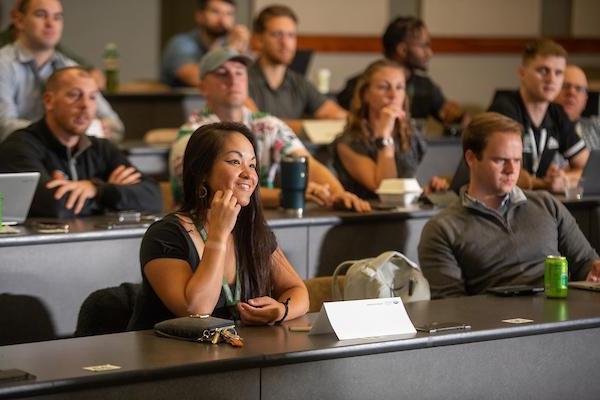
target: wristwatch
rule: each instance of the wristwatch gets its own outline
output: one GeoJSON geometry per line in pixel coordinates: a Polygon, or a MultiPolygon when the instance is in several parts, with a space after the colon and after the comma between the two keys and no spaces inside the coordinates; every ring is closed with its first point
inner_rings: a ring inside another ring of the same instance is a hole
{"type": "Polygon", "coordinates": [[[376,138],[374,143],[378,149],[382,149],[386,147],[386,146],[393,145],[394,143],[394,139],[391,137],[387,137],[389,138],[376,138]]]}

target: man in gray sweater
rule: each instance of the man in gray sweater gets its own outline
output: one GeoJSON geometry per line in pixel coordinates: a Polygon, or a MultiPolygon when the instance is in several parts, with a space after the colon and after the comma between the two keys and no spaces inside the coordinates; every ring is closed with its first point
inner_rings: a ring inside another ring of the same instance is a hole
{"type": "Polygon", "coordinates": [[[430,284],[433,298],[480,294],[490,287],[521,284],[543,286],[544,262],[547,255],[561,255],[567,257],[571,280],[600,281],[600,261],[598,255],[585,238],[568,210],[549,193],[542,191],[524,191],[516,186],[522,159],[522,125],[493,111],[476,116],[463,134],[464,158],[470,169],[470,183],[461,189],[460,198],[429,221],[422,232],[418,250],[421,267],[430,284]]]}

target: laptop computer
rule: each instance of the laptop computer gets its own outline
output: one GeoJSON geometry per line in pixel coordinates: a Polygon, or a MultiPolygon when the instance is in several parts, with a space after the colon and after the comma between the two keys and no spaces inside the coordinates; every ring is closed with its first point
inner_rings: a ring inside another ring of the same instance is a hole
{"type": "Polygon", "coordinates": [[[585,166],[582,174],[583,182],[583,196],[592,195],[600,195],[600,150],[591,150],[586,166],[585,166]]]}
{"type": "Polygon", "coordinates": [[[470,179],[470,170],[464,158],[461,158],[452,179],[449,189],[457,194],[459,194],[461,187],[469,183],[470,179]]]}
{"type": "Polygon", "coordinates": [[[2,209],[3,215],[3,225],[13,225],[22,223],[26,220],[40,176],[40,172],[27,172],[23,173],[0,173],[0,191],[3,195],[3,205],[2,209]]]}
{"type": "Polygon", "coordinates": [[[568,286],[572,288],[588,290],[595,291],[599,291],[600,293],[600,283],[591,282],[583,281],[573,281],[568,283],[568,286]]]}
{"type": "Polygon", "coordinates": [[[293,60],[292,61],[289,66],[290,69],[300,74],[301,75],[305,76],[308,70],[309,65],[313,55],[313,50],[307,49],[298,49],[293,60]]]}

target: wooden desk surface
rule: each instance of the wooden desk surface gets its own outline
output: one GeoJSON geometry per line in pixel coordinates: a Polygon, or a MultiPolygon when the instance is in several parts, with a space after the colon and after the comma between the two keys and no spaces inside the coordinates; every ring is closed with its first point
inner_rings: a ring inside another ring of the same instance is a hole
{"type": "MultiPolygon", "coordinates": [[[[334,335],[310,336],[306,333],[290,332],[288,326],[306,324],[314,315],[295,320],[278,327],[241,327],[240,333],[245,339],[246,347],[239,349],[224,345],[213,346],[208,344],[187,342],[157,337],[150,331],[143,331],[0,347],[0,369],[18,368],[38,376],[36,380],[10,385],[0,385],[0,399],[17,395],[28,395],[112,386],[138,382],[168,380],[184,376],[196,376],[219,373],[231,373],[241,370],[273,367],[378,354],[437,348],[572,331],[585,331],[600,327],[600,293],[571,289],[567,300],[546,299],[543,295],[504,298],[489,296],[466,297],[414,303],[405,305],[414,325],[435,321],[456,321],[471,324],[472,330],[431,335],[420,332],[412,338],[402,339],[390,337],[337,341],[334,335]],[[122,369],[99,373],[88,372],[81,367],[113,363],[122,369]],[[531,318],[532,323],[513,325],[501,321],[510,318],[531,318]]],[[[597,346],[586,350],[600,359],[600,350],[597,346]]],[[[548,355],[560,349],[547,349],[548,355]]]]}

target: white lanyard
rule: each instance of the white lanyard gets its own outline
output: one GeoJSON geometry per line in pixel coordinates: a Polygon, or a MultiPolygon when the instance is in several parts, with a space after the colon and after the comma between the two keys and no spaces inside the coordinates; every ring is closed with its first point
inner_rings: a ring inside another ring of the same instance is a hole
{"type": "Polygon", "coordinates": [[[547,132],[545,128],[540,129],[540,138],[539,145],[536,141],[533,129],[529,126],[528,134],[530,139],[532,155],[532,170],[534,174],[536,173],[539,168],[540,163],[542,154],[546,145],[547,137],[547,132]]]}

